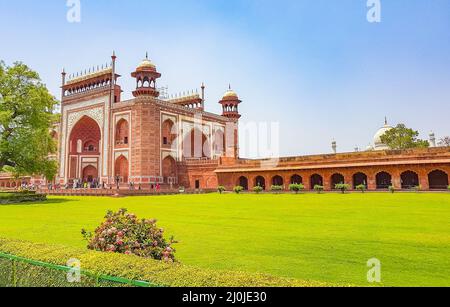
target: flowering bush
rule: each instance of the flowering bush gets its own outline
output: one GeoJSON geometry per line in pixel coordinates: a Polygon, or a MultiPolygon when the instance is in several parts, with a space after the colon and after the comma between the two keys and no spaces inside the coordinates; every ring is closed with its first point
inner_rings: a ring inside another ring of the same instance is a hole
{"type": "Polygon", "coordinates": [[[220,194],[221,194],[226,191],[226,188],[223,186],[219,186],[218,189],[217,189],[220,194]]]}
{"type": "Polygon", "coordinates": [[[88,249],[93,250],[107,252],[118,253],[171,262],[175,262],[173,244],[177,243],[172,236],[169,242],[163,238],[164,230],[156,227],[156,220],[150,220],[144,219],[139,221],[135,214],[128,214],[126,209],[121,209],[116,213],[109,211],[105,217],[105,221],[95,230],[94,234],[83,229],[82,234],[88,242],[88,249]]]}

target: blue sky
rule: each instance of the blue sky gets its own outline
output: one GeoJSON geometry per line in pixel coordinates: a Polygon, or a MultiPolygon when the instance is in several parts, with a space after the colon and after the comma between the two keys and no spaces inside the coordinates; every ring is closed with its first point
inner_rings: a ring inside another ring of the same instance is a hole
{"type": "Polygon", "coordinates": [[[294,0],[290,1],[246,0],[175,0],[155,1],[82,0],[81,23],[69,24],[66,19],[66,0],[18,1],[0,0],[0,58],[9,64],[20,59],[39,72],[51,91],[59,98],[60,73],[63,66],[70,73],[107,62],[114,49],[118,56],[118,67],[125,98],[129,98],[134,84],[130,74],[148,51],[163,76],[158,85],[168,85],[171,93],[198,88],[202,81],[207,84],[207,110],[220,113],[218,102],[230,82],[243,101],[241,108],[242,122],[280,122],[280,149],[282,156],[331,152],[331,141],[336,138],[339,152],[352,151],[356,145],[365,149],[387,115],[391,124],[404,123],[420,131],[424,139],[432,129],[438,137],[450,134],[450,0],[382,0],[382,21],[376,24],[367,22],[366,0],[294,0]]]}

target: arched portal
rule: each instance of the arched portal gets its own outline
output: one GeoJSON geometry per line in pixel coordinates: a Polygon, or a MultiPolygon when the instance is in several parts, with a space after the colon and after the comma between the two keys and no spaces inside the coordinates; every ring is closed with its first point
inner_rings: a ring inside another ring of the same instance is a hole
{"type": "Polygon", "coordinates": [[[211,158],[210,142],[207,136],[198,129],[193,129],[183,138],[183,156],[188,159],[205,158],[211,158]]]}
{"type": "Polygon", "coordinates": [[[353,188],[357,189],[355,188],[362,185],[364,185],[367,189],[368,187],[368,178],[366,174],[359,172],[353,175],[353,188]]]}
{"type": "Polygon", "coordinates": [[[97,122],[88,116],[85,116],[79,120],[72,130],[69,140],[70,147],[69,151],[71,155],[86,154],[92,154],[94,155],[99,154],[100,150],[101,132],[100,128],[97,122]],[[92,144],[93,148],[89,146],[92,144]],[[77,145],[81,143],[81,146],[77,145]]]}
{"type": "Polygon", "coordinates": [[[381,172],[376,175],[376,181],[377,189],[387,189],[392,186],[392,177],[389,173],[385,172],[381,172]]]}
{"type": "Polygon", "coordinates": [[[331,178],[331,187],[332,189],[336,189],[336,185],[340,184],[344,184],[345,183],[345,179],[343,175],[338,173],[334,174],[333,174],[331,178]]]}
{"type": "Polygon", "coordinates": [[[170,119],[168,119],[163,122],[162,127],[162,143],[163,147],[172,147],[176,139],[177,135],[174,122],[170,119]]]}
{"type": "Polygon", "coordinates": [[[246,191],[248,191],[249,187],[248,182],[248,178],[244,176],[243,176],[239,178],[238,183],[239,186],[244,187],[242,188],[246,191]]]}
{"type": "Polygon", "coordinates": [[[284,182],[282,177],[278,175],[274,177],[273,177],[272,181],[272,185],[277,186],[283,186],[284,182]]]}
{"type": "Polygon", "coordinates": [[[99,125],[93,118],[84,115],[75,125],[70,133],[69,137],[66,161],[68,161],[67,176],[69,180],[80,179],[84,180],[86,178],[83,173],[83,163],[82,158],[89,159],[89,163],[97,170],[97,174],[96,179],[98,176],[99,163],[101,152],[101,141],[102,133],[99,125]]]}
{"type": "Polygon", "coordinates": [[[124,119],[122,119],[117,123],[116,128],[116,135],[115,137],[116,145],[128,145],[129,143],[129,122],[124,119]]]}
{"type": "Polygon", "coordinates": [[[162,162],[162,169],[163,177],[166,178],[176,178],[177,176],[177,167],[176,162],[174,158],[170,156],[167,156],[162,162]]]}
{"type": "Polygon", "coordinates": [[[412,171],[407,171],[401,174],[401,181],[402,189],[410,189],[420,185],[419,177],[418,174],[412,171]]]}
{"type": "Polygon", "coordinates": [[[428,175],[430,189],[435,190],[445,190],[448,188],[449,184],[449,179],[448,174],[443,171],[439,170],[435,170],[428,175]]]}
{"type": "Polygon", "coordinates": [[[97,168],[91,165],[89,165],[83,169],[83,177],[82,175],[83,182],[86,182],[91,183],[98,179],[98,172],[97,168]]]}
{"type": "Polygon", "coordinates": [[[264,177],[260,176],[259,176],[255,178],[255,187],[257,187],[258,186],[263,188],[263,190],[266,190],[266,182],[264,177]]]}
{"type": "Polygon", "coordinates": [[[318,174],[314,174],[313,176],[312,174],[310,181],[311,185],[310,186],[311,190],[314,190],[315,186],[323,186],[324,181],[322,176],[318,174]]]}
{"type": "Polygon", "coordinates": [[[301,176],[299,175],[293,175],[291,178],[291,184],[302,184],[303,182],[303,180],[301,176]]]}
{"type": "Polygon", "coordinates": [[[119,177],[120,182],[124,183],[128,183],[129,181],[129,164],[128,160],[125,156],[121,155],[120,157],[116,159],[115,166],[115,173],[114,171],[115,177],[119,177]]]}

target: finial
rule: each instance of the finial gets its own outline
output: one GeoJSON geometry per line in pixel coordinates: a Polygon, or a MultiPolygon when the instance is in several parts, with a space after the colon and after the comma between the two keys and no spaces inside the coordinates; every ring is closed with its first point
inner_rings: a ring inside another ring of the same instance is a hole
{"type": "Polygon", "coordinates": [[[385,124],[387,127],[388,124],[388,120],[386,115],[385,117],[385,124]]]}
{"type": "Polygon", "coordinates": [[[229,83],[229,90],[231,90],[231,83],[229,83]]]}
{"type": "Polygon", "coordinates": [[[65,68],[63,68],[62,73],[64,75],[66,75],[65,68]]]}
{"type": "Polygon", "coordinates": [[[148,61],[148,50],[146,53],[146,58],[148,61]]]}

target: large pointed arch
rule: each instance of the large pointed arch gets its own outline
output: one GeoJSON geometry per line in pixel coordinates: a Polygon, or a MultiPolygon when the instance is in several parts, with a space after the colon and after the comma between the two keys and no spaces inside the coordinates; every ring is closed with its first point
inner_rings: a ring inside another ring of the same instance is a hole
{"type": "Polygon", "coordinates": [[[83,116],[74,126],[70,134],[69,139],[69,154],[73,155],[76,154],[90,153],[91,154],[99,154],[101,150],[100,145],[102,135],[100,126],[95,120],[88,116],[83,116]],[[90,150],[89,145],[94,145],[94,150],[90,150]],[[81,144],[81,146],[78,145],[81,144]]]}

